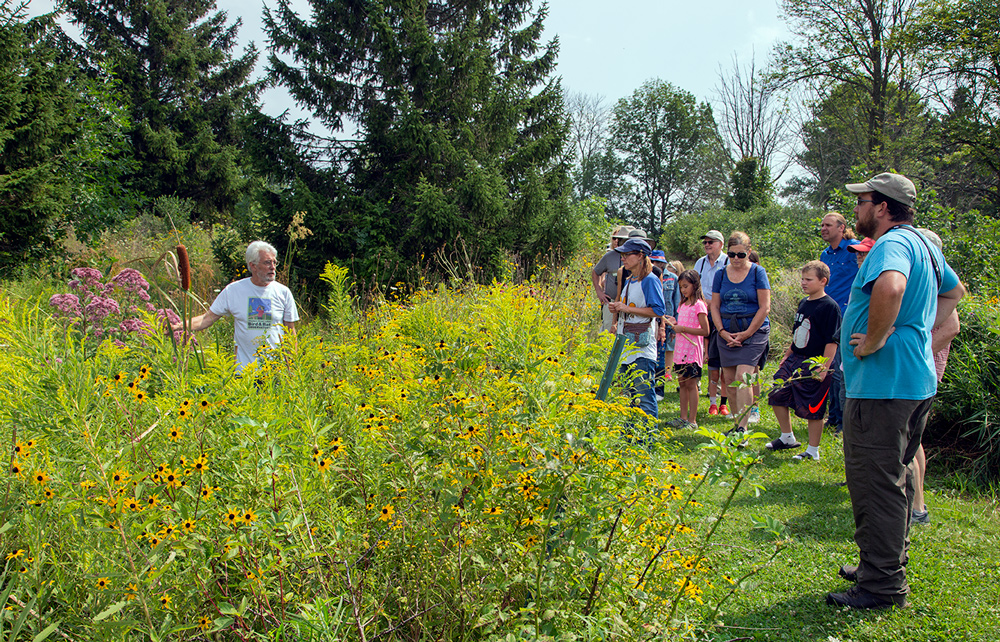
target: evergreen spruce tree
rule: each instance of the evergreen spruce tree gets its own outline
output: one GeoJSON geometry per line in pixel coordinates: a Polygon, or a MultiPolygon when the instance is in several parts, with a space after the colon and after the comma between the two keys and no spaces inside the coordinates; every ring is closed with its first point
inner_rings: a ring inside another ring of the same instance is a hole
{"type": "Polygon", "coordinates": [[[331,141],[328,151],[332,164],[325,181],[312,181],[309,187],[333,201],[322,213],[311,209],[306,224],[315,231],[329,228],[331,234],[315,233],[313,251],[341,257],[356,256],[368,273],[375,273],[381,264],[396,265],[450,255],[495,273],[505,250],[527,258],[556,247],[571,251],[574,235],[568,204],[569,184],[562,151],[568,131],[558,80],[552,78],[558,42],[540,43],[545,7],[532,13],[531,0],[469,0],[359,2],[355,0],[310,0],[311,20],[300,19],[287,0],[280,0],[274,12],[265,9],[265,24],[271,43],[270,66],[274,77],[332,131],[357,126],[357,142],[331,141]]]}
{"type": "Polygon", "coordinates": [[[228,25],[226,12],[214,12],[214,0],[66,0],[65,8],[72,21],[80,27],[88,49],[83,53],[94,75],[110,68],[116,75],[130,112],[128,135],[136,172],[127,178],[130,188],[152,198],[169,195],[194,201],[193,217],[230,214],[244,187],[245,177],[239,157],[240,117],[258,87],[248,81],[258,55],[252,45],[238,59],[232,56],[240,20],[228,25]]]}
{"type": "Polygon", "coordinates": [[[60,61],[56,48],[52,46],[53,33],[58,30],[50,14],[26,22],[21,8],[6,0],[0,3],[0,265],[9,265],[50,252],[61,230],[60,225],[64,211],[73,198],[72,159],[80,133],[79,112],[80,99],[71,84],[72,69],[60,61]]]}

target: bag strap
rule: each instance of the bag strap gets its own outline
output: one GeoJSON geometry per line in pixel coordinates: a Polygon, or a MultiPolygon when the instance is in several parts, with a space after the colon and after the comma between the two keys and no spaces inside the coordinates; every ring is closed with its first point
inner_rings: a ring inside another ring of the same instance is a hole
{"type": "Polygon", "coordinates": [[[912,232],[923,244],[927,250],[929,257],[935,273],[937,286],[939,293],[943,283],[943,275],[927,239],[918,231],[913,226],[906,224],[901,224],[889,229],[891,230],[900,229],[912,232]]]}

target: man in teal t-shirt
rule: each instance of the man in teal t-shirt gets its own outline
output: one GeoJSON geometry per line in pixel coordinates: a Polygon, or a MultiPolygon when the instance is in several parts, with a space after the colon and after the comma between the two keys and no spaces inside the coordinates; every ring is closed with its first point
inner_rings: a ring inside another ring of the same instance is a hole
{"type": "Polygon", "coordinates": [[[840,330],[847,398],[844,410],[844,444],[845,466],[856,526],[855,539],[859,548],[859,565],[841,567],[840,575],[858,583],[846,592],[828,594],[827,603],[864,610],[905,605],[908,591],[905,568],[908,557],[908,531],[913,495],[912,460],[917,450],[936,389],[936,380],[929,331],[952,313],[965,290],[937,247],[930,246],[912,227],[916,194],[914,184],[902,175],[883,173],[863,183],[845,186],[857,196],[857,231],[876,240],[852,285],[850,299],[840,330]]]}

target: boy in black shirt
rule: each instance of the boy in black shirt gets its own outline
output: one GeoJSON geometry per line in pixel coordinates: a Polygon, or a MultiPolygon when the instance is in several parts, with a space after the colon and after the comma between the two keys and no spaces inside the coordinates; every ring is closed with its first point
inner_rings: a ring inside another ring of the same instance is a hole
{"type": "Polygon", "coordinates": [[[793,409],[796,415],[808,421],[809,444],[806,451],[792,457],[797,460],[819,460],[819,448],[827,399],[831,381],[828,368],[836,352],[839,336],[841,317],[839,305],[824,292],[830,275],[828,266],[819,261],[810,261],[801,269],[801,286],[807,297],[800,301],[793,326],[792,342],[787,350],[774,378],[786,382],[773,390],[768,397],[782,432],[780,437],[765,446],[773,451],[801,447],[795,439],[790,422],[789,408],[793,409]],[[815,365],[806,360],[822,357],[822,365],[815,365]]]}

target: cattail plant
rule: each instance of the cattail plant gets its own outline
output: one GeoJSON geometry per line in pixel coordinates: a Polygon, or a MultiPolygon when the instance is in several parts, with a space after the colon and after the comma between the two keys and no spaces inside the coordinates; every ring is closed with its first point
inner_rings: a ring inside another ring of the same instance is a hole
{"type": "Polygon", "coordinates": [[[184,245],[179,244],[176,249],[178,264],[178,269],[181,286],[184,291],[189,291],[191,282],[191,268],[188,253],[184,245]]]}

